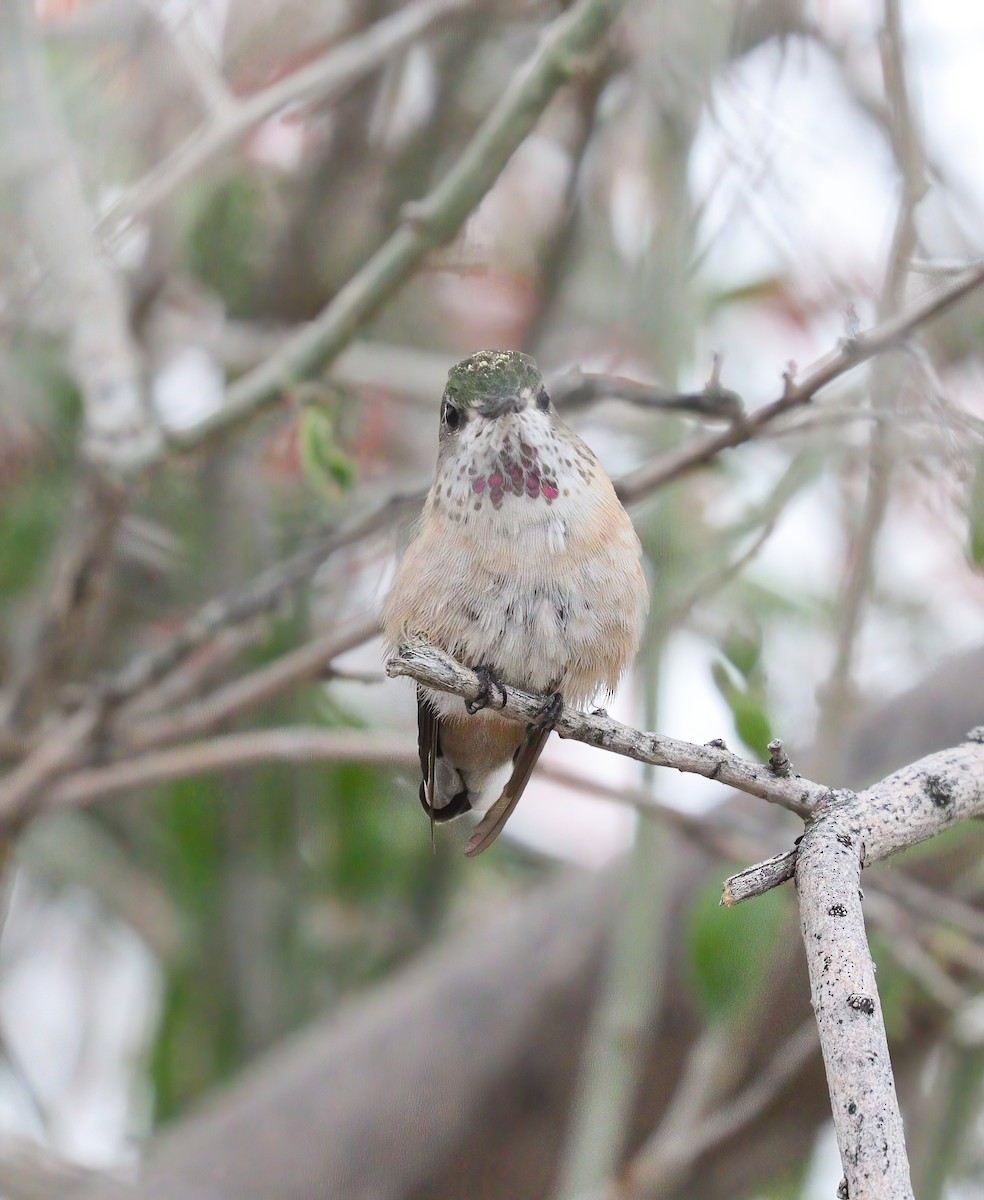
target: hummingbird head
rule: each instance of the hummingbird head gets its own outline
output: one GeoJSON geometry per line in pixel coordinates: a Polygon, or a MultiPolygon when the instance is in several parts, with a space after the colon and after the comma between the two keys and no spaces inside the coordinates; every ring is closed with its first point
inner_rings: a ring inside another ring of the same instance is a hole
{"type": "Polygon", "coordinates": [[[505,413],[519,414],[531,403],[536,403],[541,411],[549,411],[549,400],[540,371],[531,357],[520,352],[491,350],[479,352],[455,365],[449,373],[442,408],[442,427],[455,431],[457,424],[475,414],[487,420],[494,420],[505,413]]]}
{"type": "Polygon", "coordinates": [[[471,514],[520,502],[522,509],[549,505],[591,483],[597,464],[589,449],[558,419],[538,368],[531,356],[515,351],[485,350],[472,355],[451,368],[442,401],[437,473],[431,500],[439,512],[444,508],[455,522],[467,524],[471,514]]]}

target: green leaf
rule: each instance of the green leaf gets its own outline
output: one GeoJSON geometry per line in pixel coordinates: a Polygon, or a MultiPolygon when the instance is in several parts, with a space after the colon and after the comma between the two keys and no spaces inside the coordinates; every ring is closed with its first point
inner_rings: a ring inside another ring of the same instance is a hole
{"type": "Polygon", "coordinates": [[[198,212],[188,238],[187,255],[192,273],[221,295],[231,315],[240,317],[254,315],[257,303],[256,281],[266,249],[264,239],[268,233],[267,216],[264,212],[261,192],[251,180],[236,175],[211,192],[198,212]]]}
{"type": "Polygon", "coordinates": [[[728,662],[717,661],[712,664],[712,677],[720,693],[730,708],[738,736],[752,754],[764,762],[767,746],[773,736],[771,724],[766,711],[766,702],[761,683],[753,679],[746,681],[746,686],[740,686],[735,677],[735,668],[728,662]]]}
{"type": "Polygon", "coordinates": [[[711,1021],[724,1019],[754,1001],[768,985],[770,960],[780,934],[787,901],[775,890],[742,905],[727,909],[720,907],[720,888],[716,881],[699,890],[690,914],[687,941],[690,959],[690,972],[699,1002],[711,1021]]]}
{"type": "Polygon", "coordinates": [[[761,630],[757,629],[752,633],[733,630],[727,636],[721,648],[725,656],[747,680],[754,674],[760,663],[762,648],[761,630]]]}
{"type": "Polygon", "coordinates": [[[748,749],[759,758],[763,759],[769,742],[773,739],[772,727],[760,696],[746,692],[736,692],[731,704],[731,707],[737,734],[748,749]]]}
{"type": "Polygon", "coordinates": [[[870,950],[877,967],[877,985],[886,1031],[890,1039],[903,1038],[910,1034],[912,1024],[911,1013],[919,998],[918,987],[908,973],[901,968],[888,947],[888,942],[880,935],[874,932],[869,935],[870,950]]]}
{"type": "Polygon", "coordinates": [[[731,705],[731,696],[738,688],[733,672],[726,663],[719,660],[712,663],[711,669],[713,680],[723,698],[731,705]]]}
{"type": "Polygon", "coordinates": [[[350,489],[356,478],[356,466],[340,448],[335,435],[334,420],[331,414],[316,405],[304,405],[300,417],[299,439],[301,460],[305,476],[314,488],[329,498],[337,498],[339,491],[345,492],[350,489]]]}

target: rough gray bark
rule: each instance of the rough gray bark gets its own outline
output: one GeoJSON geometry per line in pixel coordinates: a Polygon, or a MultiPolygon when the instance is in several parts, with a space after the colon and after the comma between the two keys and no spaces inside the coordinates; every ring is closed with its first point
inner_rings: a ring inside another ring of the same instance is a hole
{"type": "Polygon", "coordinates": [[[837,1139],[851,1200],[907,1199],[913,1196],[903,1127],[874,967],[866,937],[859,885],[864,848],[860,826],[847,810],[841,810],[808,828],[801,844],[796,873],[803,936],[837,1139]]]}

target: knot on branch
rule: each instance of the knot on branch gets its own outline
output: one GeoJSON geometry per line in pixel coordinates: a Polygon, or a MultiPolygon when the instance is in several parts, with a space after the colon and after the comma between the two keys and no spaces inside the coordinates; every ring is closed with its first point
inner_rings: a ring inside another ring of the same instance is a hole
{"type": "Polygon", "coordinates": [[[850,1007],[855,1010],[870,1016],[874,1015],[875,1011],[875,1003],[873,997],[863,993],[850,993],[847,998],[847,1002],[850,1007]]]}
{"type": "Polygon", "coordinates": [[[770,769],[776,776],[784,778],[789,777],[792,772],[792,764],[785,750],[781,739],[777,738],[768,743],[770,769]]]}

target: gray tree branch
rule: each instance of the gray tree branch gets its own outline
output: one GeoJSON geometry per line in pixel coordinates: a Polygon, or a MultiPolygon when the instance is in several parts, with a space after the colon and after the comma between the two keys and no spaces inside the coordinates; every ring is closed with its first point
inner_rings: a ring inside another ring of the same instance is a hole
{"type": "MultiPolygon", "coordinates": [[[[700,774],[793,809],[808,820],[798,851],[758,865],[755,881],[762,891],[795,873],[804,941],[837,1138],[852,1200],[912,1196],[904,1134],[871,956],[866,938],[859,886],[861,867],[928,839],[959,822],[984,814],[984,742],[972,741],[913,763],[861,793],[837,792],[757,766],[717,747],[698,746],[637,731],[599,715],[587,715],[565,708],[556,724],[558,733],[641,761],[700,774]]],[[[483,692],[479,678],[446,655],[421,642],[401,647],[387,665],[389,675],[407,675],[426,685],[473,700],[483,692]]],[[[543,700],[508,686],[499,706],[505,715],[529,722],[542,710],[543,700]]],[[[730,904],[750,893],[737,896],[735,880],[727,881],[723,903],[730,904]]]]}
{"type": "Polygon", "coordinates": [[[859,822],[853,821],[846,805],[808,827],[799,850],[796,878],[813,1005],[821,1042],[836,1135],[850,1200],[912,1200],[912,1192],[904,1133],[874,967],[866,937],[859,882],[865,849],[859,822]]]}
{"type": "MultiPolygon", "coordinates": [[[[829,795],[827,788],[798,777],[777,776],[769,767],[742,758],[718,744],[699,745],[631,728],[601,713],[587,714],[565,705],[554,727],[561,738],[570,738],[655,766],[668,767],[710,778],[789,809],[804,818],[829,795]]],[[[419,641],[399,647],[385,668],[391,677],[408,676],[432,688],[459,695],[465,700],[474,700],[482,694],[482,683],[475,673],[438,649],[419,641]]],[[[504,689],[506,698],[500,707],[504,715],[524,724],[534,720],[543,708],[545,700],[511,686],[504,689]]]]}
{"type": "Polygon", "coordinates": [[[130,331],[127,299],[116,275],[101,256],[77,163],[48,91],[35,17],[27,0],[12,0],[0,7],[0,135],[5,157],[4,171],[20,199],[25,224],[37,254],[46,267],[52,294],[57,296],[69,329],[71,366],[81,392],[84,410],[83,452],[97,467],[126,475],[146,465],[162,449],[163,441],[142,382],[140,357],[130,331]]]}
{"type": "Polygon", "coordinates": [[[543,30],[536,50],[511,78],[500,99],[450,170],[427,196],[405,207],[402,221],[384,243],[313,321],[288,339],[269,359],[230,386],[222,409],[183,440],[194,443],[236,425],[276,400],[292,381],[324,369],[350,341],[354,334],[406,280],[432,250],[450,241],[497,178],[518,146],[532,129],[560,85],[570,76],[578,57],[593,50],[620,9],[625,0],[579,0],[543,30]]]}
{"type": "Polygon", "coordinates": [[[321,57],[241,101],[224,92],[228,99],[211,114],[211,119],[124,193],[102,220],[102,227],[110,227],[118,221],[147,215],[175,193],[178,188],[218,156],[244,139],[258,125],[291,105],[327,101],[345,91],[429,29],[438,20],[468,7],[472,0],[424,0],[394,12],[360,34],[330,49],[321,57]]]}

